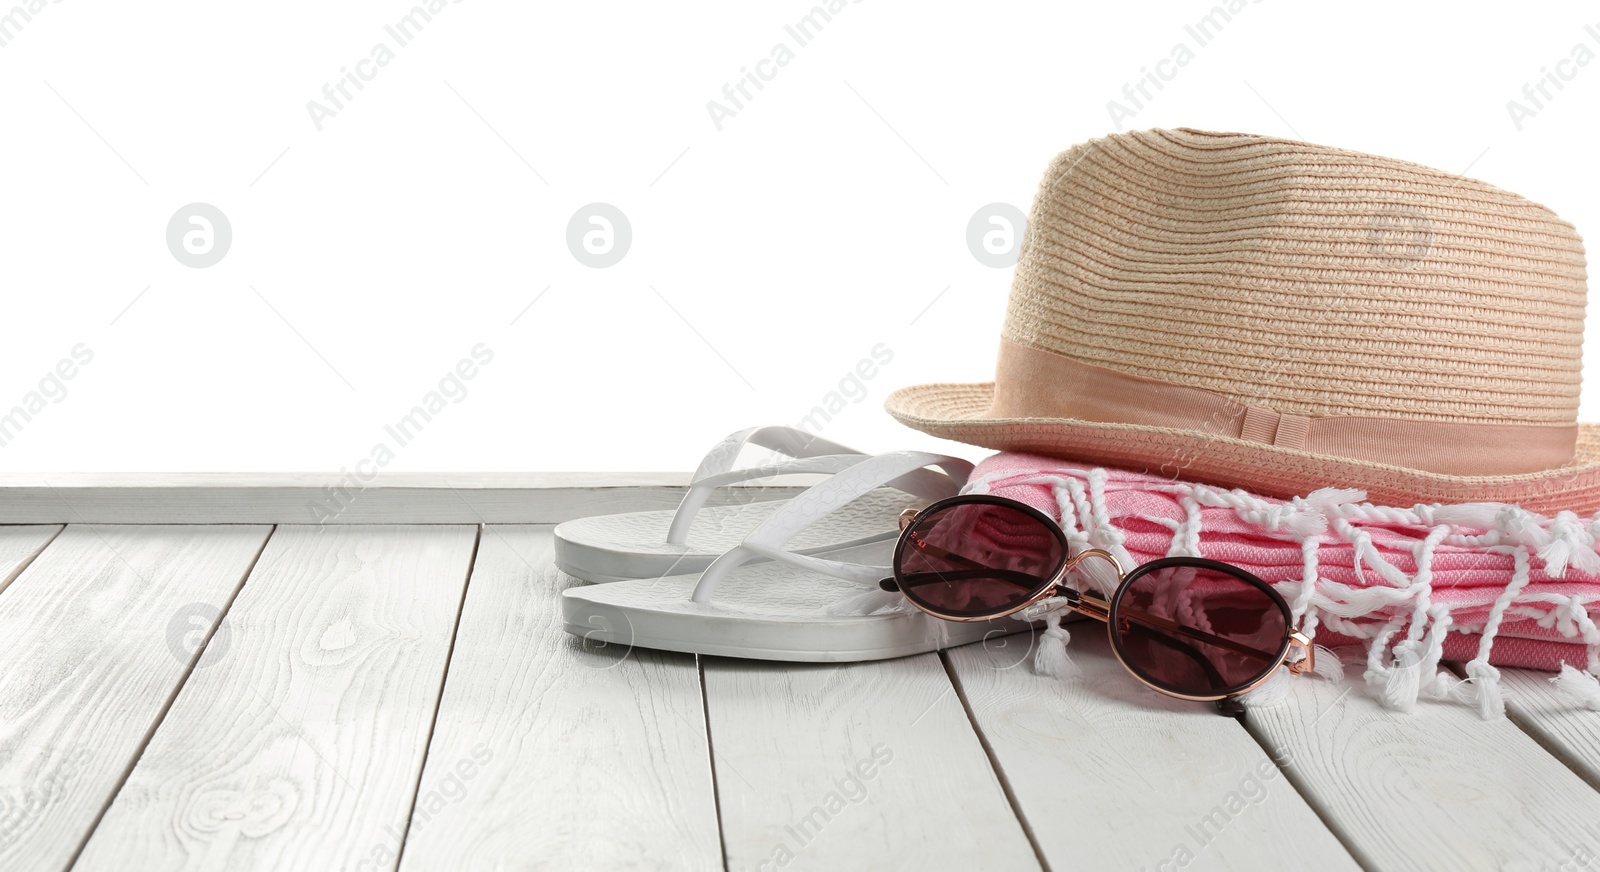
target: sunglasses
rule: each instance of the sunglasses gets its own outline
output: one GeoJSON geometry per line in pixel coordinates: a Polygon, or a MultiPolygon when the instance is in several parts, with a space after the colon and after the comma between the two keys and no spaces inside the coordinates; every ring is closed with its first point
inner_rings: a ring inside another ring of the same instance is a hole
{"type": "Polygon", "coordinates": [[[1044,513],[1017,501],[989,495],[966,495],[943,499],[922,510],[908,510],[900,516],[901,533],[893,560],[894,576],[879,583],[884,590],[899,590],[913,606],[937,618],[966,622],[991,620],[1011,615],[1050,597],[1060,597],[1067,609],[1107,624],[1114,655],[1135,678],[1158,692],[1186,700],[1215,701],[1226,715],[1243,713],[1236,698],[1262,683],[1299,648],[1304,655],[1287,664],[1291,673],[1300,674],[1314,668],[1311,640],[1292,628],[1290,611],[1284,599],[1267,583],[1239,567],[1203,558],[1171,557],[1148,562],[1126,573],[1110,552],[1092,548],[1070,555],[1065,532],[1044,513]],[[1102,558],[1115,569],[1118,583],[1108,599],[1095,591],[1080,591],[1066,584],[1067,573],[1089,558],[1102,558]]]}

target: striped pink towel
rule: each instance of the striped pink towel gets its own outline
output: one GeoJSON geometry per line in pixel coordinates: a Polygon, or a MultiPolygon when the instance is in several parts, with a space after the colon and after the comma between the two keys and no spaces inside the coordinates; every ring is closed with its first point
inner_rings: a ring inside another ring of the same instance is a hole
{"type": "Polygon", "coordinates": [[[1600,519],[1562,512],[1551,519],[1507,504],[1420,505],[1404,508],[1372,505],[1361,490],[1327,488],[1287,501],[1136,472],[1086,466],[1041,456],[1004,452],[979,464],[967,492],[986,492],[1023,501],[1060,520],[1074,548],[1097,547],[1109,550],[1128,566],[1169,555],[1201,556],[1239,565],[1274,585],[1290,605],[1297,625],[1324,647],[1360,645],[1367,650],[1366,680],[1389,706],[1409,710],[1419,698],[1455,698],[1476,703],[1487,718],[1503,713],[1495,665],[1563,672],[1563,683],[1578,698],[1600,709],[1600,685],[1562,668],[1567,665],[1600,677],[1600,635],[1590,610],[1600,611],[1600,557],[1595,548],[1600,519]],[[1437,668],[1441,661],[1465,661],[1466,683],[1437,668]]]}

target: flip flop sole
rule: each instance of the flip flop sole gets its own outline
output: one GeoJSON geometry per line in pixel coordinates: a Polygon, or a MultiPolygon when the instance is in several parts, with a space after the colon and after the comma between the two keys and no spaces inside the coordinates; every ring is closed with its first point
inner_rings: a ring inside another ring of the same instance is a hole
{"type": "MultiPolygon", "coordinates": [[[[1014,619],[967,623],[942,621],[917,611],[859,615],[831,615],[826,610],[832,603],[861,592],[861,586],[775,562],[743,566],[727,577],[711,603],[695,603],[689,600],[699,577],[693,575],[623,581],[607,585],[570,588],[562,593],[564,629],[594,645],[644,648],[754,659],[806,662],[842,662],[889,659],[985,641],[1017,647],[1017,663],[1026,660],[1029,646],[995,640],[1033,628],[1036,624],[1014,619]]],[[[885,555],[886,543],[829,553],[830,558],[870,562],[885,555]]]]}
{"type": "MultiPolygon", "coordinates": [[[[1029,623],[1004,621],[989,625],[962,624],[947,633],[928,632],[926,628],[908,628],[904,631],[886,633],[882,627],[863,633],[856,643],[880,643],[886,638],[895,638],[896,642],[886,647],[836,647],[829,649],[784,647],[774,644],[783,634],[706,634],[703,627],[693,627],[689,633],[680,632],[686,628],[644,621],[648,633],[636,630],[624,613],[601,608],[582,609],[584,623],[567,620],[564,625],[568,633],[583,638],[588,645],[617,646],[625,649],[638,648],[750,659],[792,662],[855,662],[890,659],[945,649],[978,642],[989,643],[1034,628],[1029,623]]],[[[1023,663],[1030,655],[1025,642],[1020,656],[1013,663],[1023,663]]],[[[802,634],[803,641],[814,642],[818,635],[802,634]]]]}

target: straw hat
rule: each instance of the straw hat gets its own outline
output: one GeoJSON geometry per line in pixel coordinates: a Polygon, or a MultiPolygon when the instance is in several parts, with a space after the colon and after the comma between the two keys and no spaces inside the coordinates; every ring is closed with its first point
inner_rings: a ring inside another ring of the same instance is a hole
{"type": "Polygon", "coordinates": [[[1015,271],[994,383],[919,385],[894,392],[885,406],[900,422],[931,434],[996,449],[1028,451],[1290,497],[1329,485],[1361,487],[1380,504],[1507,501],[1545,512],[1600,509],[1600,425],[1577,423],[1586,286],[1583,244],[1573,227],[1539,204],[1478,181],[1398,160],[1257,135],[1157,129],[1114,135],[1075,146],[1057,157],[1046,172],[1028,220],[1028,242],[1015,271]]]}

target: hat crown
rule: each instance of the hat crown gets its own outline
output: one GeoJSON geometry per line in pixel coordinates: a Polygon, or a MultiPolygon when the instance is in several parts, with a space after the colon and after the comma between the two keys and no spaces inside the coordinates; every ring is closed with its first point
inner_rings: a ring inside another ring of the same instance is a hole
{"type": "Polygon", "coordinates": [[[1263,136],[1178,129],[1137,131],[1085,142],[1057,156],[1045,174],[1028,220],[1028,244],[1015,270],[1004,335],[1014,342],[1114,370],[1214,391],[1249,405],[1301,416],[1356,415],[1474,423],[1573,424],[1577,416],[1586,289],[1584,248],[1574,228],[1545,207],[1483,182],[1388,158],[1263,136]]]}

